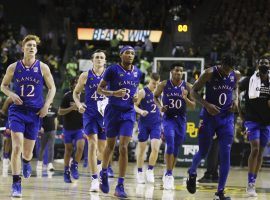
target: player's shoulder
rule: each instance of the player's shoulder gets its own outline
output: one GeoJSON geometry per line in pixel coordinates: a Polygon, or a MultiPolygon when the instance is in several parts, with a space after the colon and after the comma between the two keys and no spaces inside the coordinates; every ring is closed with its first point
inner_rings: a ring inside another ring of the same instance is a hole
{"type": "Polygon", "coordinates": [[[234,70],[235,75],[238,79],[238,81],[241,77],[241,74],[239,70],[234,70]]]}
{"type": "Polygon", "coordinates": [[[8,67],[7,69],[11,70],[15,70],[15,69],[17,65],[18,61],[11,63],[8,67]]]}
{"type": "Polygon", "coordinates": [[[85,80],[86,80],[88,76],[91,71],[89,70],[90,71],[86,71],[81,73],[79,78],[85,80]]]}

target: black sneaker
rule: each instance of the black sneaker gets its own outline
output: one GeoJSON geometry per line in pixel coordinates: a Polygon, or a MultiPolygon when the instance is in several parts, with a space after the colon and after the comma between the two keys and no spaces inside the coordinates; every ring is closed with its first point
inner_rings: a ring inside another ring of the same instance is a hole
{"type": "Polygon", "coordinates": [[[186,182],[186,187],[189,193],[194,194],[196,191],[196,179],[197,175],[195,174],[189,174],[189,177],[186,182]]]}
{"type": "Polygon", "coordinates": [[[205,175],[197,181],[200,183],[212,183],[212,179],[211,176],[207,176],[205,175]]]}
{"type": "Polygon", "coordinates": [[[225,197],[224,195],[224,191],[222,190],[223,191],[216,192],[214,196],[214,200],[231,200],[231,198],[229,197],[225,197]]]}

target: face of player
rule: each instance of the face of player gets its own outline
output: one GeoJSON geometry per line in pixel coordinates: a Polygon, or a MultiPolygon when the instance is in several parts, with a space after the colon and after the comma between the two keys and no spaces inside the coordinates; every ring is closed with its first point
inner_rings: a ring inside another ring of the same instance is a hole
{"type": "Polygon", "coordinates": [[[180,81],[182,79],[183,73],[182,74],[183,70],[183,67],[177,66],[175,66],[173,70],[171,70],[172,75],[172,79],[176,81],[180,81]]]}
{"type": "Polygon", "coordinates": [[[135,52],[132,50],[127,50],[123,52],[120,56],[123,64],[127,65],[131,65],[132,64],[135,57],[135,52]]]}
{"type": "Polygon", "coordinates": [[[154,91],[157,87],[160,81],[159,80],[157,81],[153,79],[150,79],[149,85],[149,89],[152,91],[154,91]]]}
{"type": "Polygon", "coordinates": [[[29,56],[35,56],[37,52],[37,45],[35,40],[30,40],[26,42],[22,48],[22,50],[24,54],[24,56],[28,57],[29,56]]]}
{"type": "Polygon", "coordinates": [[[106,62],[106,57],[104,53],[102,52],[97,52],[99,53],[95,53],[93,56],[93,62],[94,66],[99,67],[104,67],[104,66],[106,62]]]}
{"type": "Polygon", "coordinates": [[[267,74],[270,66],[269,60],[267,59],[260,59],[258,63],[258,67],[260,74],[267,74]]]}

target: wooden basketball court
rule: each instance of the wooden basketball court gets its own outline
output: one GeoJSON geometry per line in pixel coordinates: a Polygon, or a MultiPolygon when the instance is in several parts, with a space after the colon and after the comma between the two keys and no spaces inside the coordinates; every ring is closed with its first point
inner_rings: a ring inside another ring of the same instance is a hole
{"type": "MultiPolygon", "coordinates": [[[[90,175],[87,168],[82,168],[82,163],[80,166],[80,179],[77,181],[70,184],[64,183],[63,178],[63,164],[59,163],[55,164],[56,171],[52,173],[48,173],[47,171],[37,174],[35,169],[36,165],[36,161],[32,161],[33,173],[29,180],[22,179],[23,196],[22,199],[37,200],[63,200],[86,199],[90,200],[117,199],[117,198],[113,196],[115,186],[118,178],[110,178],[110,194],[96,193],[89,193],[90,183],[90,175]]],[[[162,176],[164,166],[158,165],[155,169],[156,181],[154,185],[144,184],[136,184],[136,167],[135,163],[129,163],[128,172],[125,181],[125,187],[130,199],[140,199],[189,200],[204,200],[213,199],[213,195],[216,190],[216,184],[199,184],[197,188],[197,193],[194,195],[189,194],[186,190],[185,185],[185,179],[187,175],[187,168],[178,168],[174,171],[175,181],[175,190],[171,191],[162,190],[162,176]]],[[[248,199],[247,198],[245,191],[245,188],[247,180],[247,169],[237,168],[232,168],[229,175],[226,193],[234,200],[248,199]]],[[[257,180],[257,188],[258,198],[248,198],[249,199],[270,200],[270,169],[262,169],[257,180]]],[[[8,173],[9,174],[1,174],[0,179],[0,200],[11,199],[10,194],[10,188],[12,180],[10,169],[8,173]]],[[[114,161],[113,166],[116,177],[118,172],[118,163],[114,161]]],[[[198,172],[198,177],[200,178],[205,170],[201,169],[198,172]]],[[[0,169],[2,173],[2,163],[0,163],[0,169]]]]}

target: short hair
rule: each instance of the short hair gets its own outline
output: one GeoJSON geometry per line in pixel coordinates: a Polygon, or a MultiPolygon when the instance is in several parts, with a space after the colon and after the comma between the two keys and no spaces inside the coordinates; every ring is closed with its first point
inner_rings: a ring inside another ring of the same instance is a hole
{"type": "Polygon", "coordinates": [[[221,64],[228,66],[232,66],[231,67],[236,65],[236,60],[234,56],[229,54],[227,54],[223,56],[222,55],[221,64]]]}
{"type": "Polygon", "coordinates": [[[184,68],[184,64],[181,62],[177,62],[179,63],[174,63],[170,65],[170,71],[174,69],[174,68],[178,66],[179,67],[180,67],[184,68]]]}
{"type": "Polygon", "coordinates": [[[95,53],[104,53],[106,58],[106,51],[104,50],[98,49],[94,51],[91,56],[92,60],[94,57],[95,53]]]}
{"type": "Polygon", "coordinates": [[[31,40],[34,40],[38,46],[41,42],[39,37],[35,35],[28,35],[23,39],[22,44],[22,46],[26,45],[24,44],[31,40]]]}
{"type": "Polygon", "coordinates": [[[160,80],[160,75],[157,73],[152,73],[150,76],[150,78],[156,81],[160,80]]]}
{"type": "Polygon", "coordinates": [[[266,56],[262,56],[258,58],[256,64],[259,64],[260,60],[265,60],[265,59],[269,61],[270,61],[268,57],[266,56]]]}

